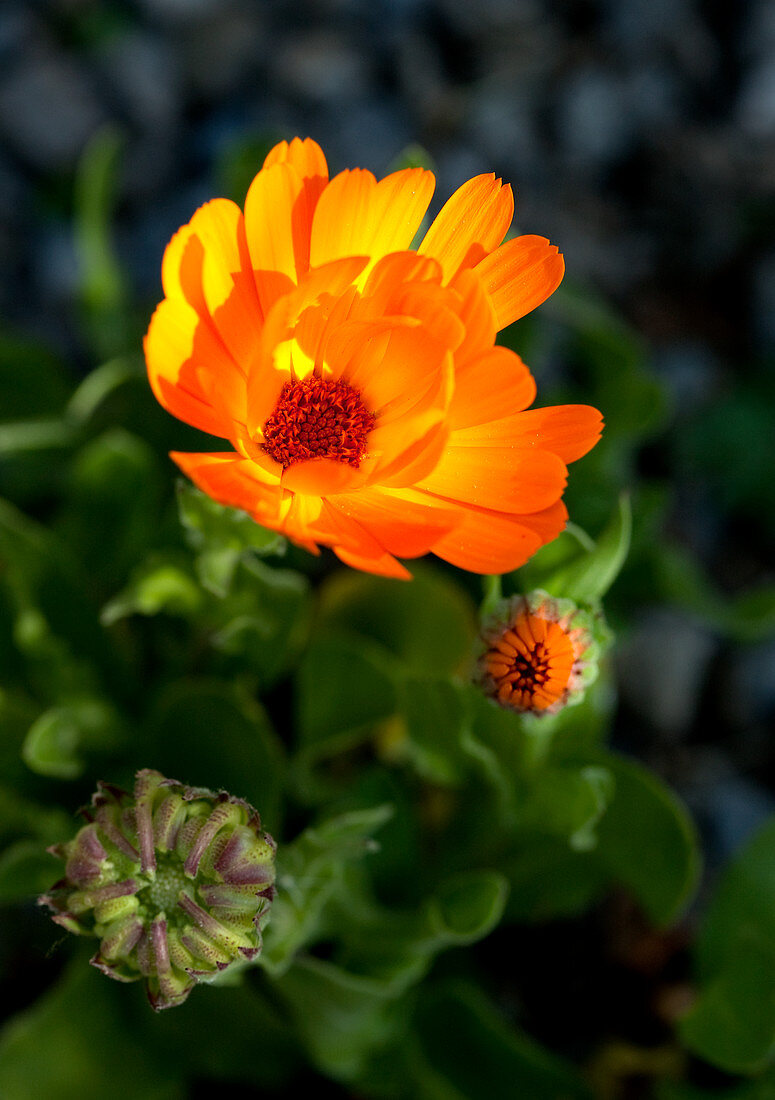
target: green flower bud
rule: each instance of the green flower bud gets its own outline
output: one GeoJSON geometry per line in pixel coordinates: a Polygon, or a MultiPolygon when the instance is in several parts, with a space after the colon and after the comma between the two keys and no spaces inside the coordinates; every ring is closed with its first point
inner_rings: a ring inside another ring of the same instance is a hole
{"type": "Polygon", "coordinates": [[[126,982],[144,980],[152,1008],[159,1010],[182,1004],[196,983],[212,979],[232,964],[254,960],[261,951],[263,932],[274,896],[275,842],[262,830],[259,815],[247,802],[224,793],[189,787],[147,768],[137,773],[133,796],[112,784],[100,783],[89,807],[81,811],[87,822],[70,842],[48,849],[65,862],[65,876],[37,900],[52,910],[54,922],[77,934],[97,936],[101,943],[90,963],[112,978],[126,982]]]}

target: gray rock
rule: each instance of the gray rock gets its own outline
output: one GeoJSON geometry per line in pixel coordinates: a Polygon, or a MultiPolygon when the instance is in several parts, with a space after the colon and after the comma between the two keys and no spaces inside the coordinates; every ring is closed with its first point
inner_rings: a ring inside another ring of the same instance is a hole
{"type": "Polygon", "coordinates": [[[178,24],[186,23],[193,19],[200,19],[217,12],[225,6],[224,0],[140,0],[140,5],[151,19],[169,23],[178,24]]]}
{"type": "Polygon", "coordinates": [[[313,30],[290,36],[269,61],[272,77],[277,86],[287,93],[307,102],[331,106],[344,101],[351,104],[366,93],[370,76],[370,65],[367,55],[332,30],[313,30]]]}
{"type": "Polygon", "coordinates": [[[564,154],[580,169],[606,166],[625,150],[632,137],[633,121],[630,113],[626,108],[623,82],[616,76],[600,66],[588,66],[574,71],[563,88],[558,107],[558,135],[564,154]]]}
{"type": "Polygon", "coordinates": [[[543,152],[530,99],[521,89],[487,80],[480,83],[470,94],[466,128],[467,137],[497,166],[512,166],[518,177],[510,181],[516,190],[539,172],[538,160],[543,152]]]}
{"type": "Polygon", "coordinates": [[[105,120],[106,114],[84,73],[71,58],[55,53],[46,47],[39,47],[33,52],[20,58],[15,64],[8,67],[0,79],[0,132],[18,154],[36,167],[45,170],[70,168],[95,129],[105,120]]]}
{"type": "Polygon", "coordinates": [[[745,133],[756,139],[775,139],[775,57],[767,57],[748,73],[741,89],[738,102],[737,115],[740,126],[745,133]]]}
{"type": "Polygon", "coordinates": [[[754,330],[763,346],[763,350],[771,354],[775,348],[775,251],[771,251],[760,261],[754,272],[754,330]]]}
{"type": "Polygon", "coordinates": [[[652,367],[669,388],[676,408],[685,416],[705,403],[721,380],[721,368],[719,362],[706,345],[686,338],[673,343],[653,348],[652,367]]]}
{"type": "Polygon", "coordinates": [[[745,58],[771,58],[775,52],[775,7],[770,0],[750,0],[746,6],[748,14],[744,27],[742,37],[742,48],[745,58]]]}
{"type": "Polygon", "coordinates": [[[437,0],[437,6],[459,33],[475,38],[494,30],[502,34],[522,28],[537,20],[542,15],[542,5],[536,0],[479,0],[475,4],[468,0],[437,0]]]}
{"type": "Polygon", "coordinates": [[[695,714],[703,682],[718,644],[717,640],[707,629],[685,612],[670,607],[657,607],[644,614],[630,636],[622,640],[616,654],[617,680],[622,697],[658,731],[667,739],[677,739],[687,731],[695,714]]]}
{"type": "Polygon", "coordinates": [[[81,282],[81,272],[74,237],[70,227],[63,224],[54,224],[46,228],[39,238],[32,250],[34,275],[41,301],[46,301],[57,306],[72,303],[79,289],[81,282]]]}
{"type": "Polygon", "coordinates": [[[348,167],[368,167],[379,177],[385,174],[391,162],[410,142],[413,135],[404,118],[394,105],[381,99],[368,99],[354,103],[350,109],[343,113],[339,123],[336,146],[340,153],[343,164],[348,167]]]}
{"type": "Polygon", "coordinates": [[[684,108],[681,85],[673,68],[661,60],[634,66],[627,71],[624,80],[626,108],[632,115],[640,131],[660,132],[664,127],[673,125],[679,119],[684,108]]]}
{"type": "Polygon", "coordinates": [[[181,27],[175,41],[185,82],[196,94],[216,101],[251,81],[258,85],[265,83],[267,52],[270,40],[265,27],[264,10],[255,3],[247,8],[225,8],[205,18],[192,21],[181,27]]]}
{"type": "Polygon", "coordinates": [[[729,669],[728,685],[724,693],[723,705],[730,723],[738,727],[769,722],[775,715],[775,639],[761,643],[740,648],[734,656],[729,669]]]}
{"type": "Polygon", "coordinates": [[[100,50],[98,62],[102,77],[111,87],[127,114],[142,130],[168,130],[180,113],[181,105],[180,82],[177,61],[165,40],[159,36],[137,29],[110,39],[100,50]]]}

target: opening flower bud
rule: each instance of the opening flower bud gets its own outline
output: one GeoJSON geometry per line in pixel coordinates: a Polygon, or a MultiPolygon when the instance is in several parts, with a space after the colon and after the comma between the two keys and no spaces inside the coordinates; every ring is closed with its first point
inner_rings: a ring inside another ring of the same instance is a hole
{"type": "Polygon", "coordinates": [[[586,689],[596,678],[598,671],[597,659],[608,634],[601,614],[579,608],[572,600],[556,599],[537,589],[526,596],[516,596],[501,602],[483,623],[475,678],[486,694],[503,707],[524,713],[553,714],[566,706],[580,702],[586,689]]]}

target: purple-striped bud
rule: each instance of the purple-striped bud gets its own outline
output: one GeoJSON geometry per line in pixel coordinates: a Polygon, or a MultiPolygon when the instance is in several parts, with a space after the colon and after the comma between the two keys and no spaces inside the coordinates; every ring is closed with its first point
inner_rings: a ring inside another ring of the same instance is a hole
{"type": "Polygon", "coordinates": [[[196,983],[215,977],[231,965],[257,958],[274,894],[275,842],[262,829],[258,813],[246,802],[224,793],[186,786],[148,769],[138,772],[133,795],[102,782],[84,814],[87,822],[70,842],[50,848],[51,853],[65,861],[65,876],[38,900],[51,909],[54,922],[77,934],[97,936],[101,945],[91,961],[102,972],[120,981],[144,980],[152,1007],[157,1010],[182,1004],[196,983]]]}

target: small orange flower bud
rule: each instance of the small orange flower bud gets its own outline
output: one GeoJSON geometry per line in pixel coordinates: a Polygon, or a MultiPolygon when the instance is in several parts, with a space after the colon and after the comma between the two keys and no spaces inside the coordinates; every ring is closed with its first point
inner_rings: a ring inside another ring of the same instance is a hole
{"type": "Polygon", "coordinates": [[[580,702],[585,689],[597,675],[598,644],[593,635],[593,614],[579,609],[571,600],[557,600],[543,592],[537,591],[525,596],[517,596],[502,602],[482,628],[482,649],[479,656],[476,679],[488,695],[501,706],[521,712],[553,714],[570,703],[580,702]]]}

